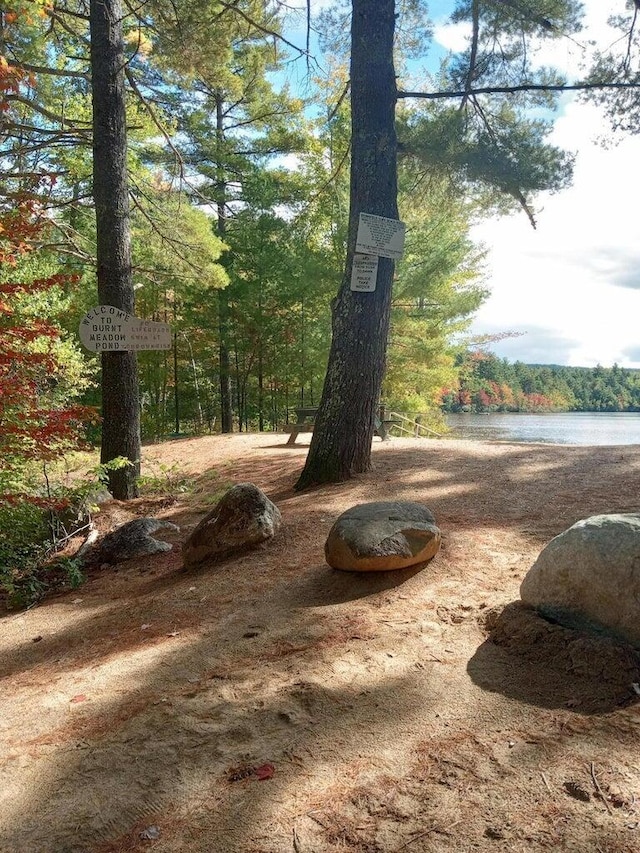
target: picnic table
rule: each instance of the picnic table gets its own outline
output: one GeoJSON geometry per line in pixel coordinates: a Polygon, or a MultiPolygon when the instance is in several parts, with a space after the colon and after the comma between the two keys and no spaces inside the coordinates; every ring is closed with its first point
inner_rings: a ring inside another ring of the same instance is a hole
{"type": "MultiPolygon", "coordinates": [[[[287,445],[291,445],[295,443],[299,433],[313,432],[318,407],[302,407],[294,409],[296,416],[296,421],[285,425],[284,430],[286,433],[290,433],[287,445]]],[[[397,420],[389,419],[385,417],[385,412],[382,406],[379,412],[375,419],[374,428],[374,435],[380,436],[381,440],[385,441],[390,439],[390,430],[392,426],[401,423],[397,420]]]]}

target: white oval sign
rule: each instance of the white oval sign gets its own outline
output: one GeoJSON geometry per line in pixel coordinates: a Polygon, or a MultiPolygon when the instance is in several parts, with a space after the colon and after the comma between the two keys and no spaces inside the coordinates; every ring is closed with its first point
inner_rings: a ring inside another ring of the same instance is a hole
{"type": "Polygon", "coordinates": [[[170,324],[144,320],[112,306],[101,305],[94,308],[83,317],[79,326],[79,334],[82,344],[92,352],[169,350],[172,345],[170,324]]]}

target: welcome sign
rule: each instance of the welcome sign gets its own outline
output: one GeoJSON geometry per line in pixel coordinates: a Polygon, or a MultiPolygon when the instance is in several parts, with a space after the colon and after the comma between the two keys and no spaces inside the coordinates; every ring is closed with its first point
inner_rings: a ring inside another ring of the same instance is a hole
{"type": "Polygon", "coordinates": [[[87,349],[94,352],[169,350],[172,345],[170,324],[144,320],[112,306],[101,305],[92,309],[82,318],[79,328],[80,340],[87,349]]]}

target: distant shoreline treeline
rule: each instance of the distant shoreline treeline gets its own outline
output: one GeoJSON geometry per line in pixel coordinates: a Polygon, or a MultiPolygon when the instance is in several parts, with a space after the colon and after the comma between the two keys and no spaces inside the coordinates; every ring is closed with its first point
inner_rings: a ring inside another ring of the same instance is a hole
{"type": "Polygon", "coordinates": [[[629,412],[640,411],[640,371],[614,366],[610,368],[597,367],[591,368],[554,365],[532,365],[519,362],[511,363],[488,352],[469,352],[458,360],[458,387],[443,390],[441,407],[444,412],[558,412],[571,411],[594,412],[629,412]]]}

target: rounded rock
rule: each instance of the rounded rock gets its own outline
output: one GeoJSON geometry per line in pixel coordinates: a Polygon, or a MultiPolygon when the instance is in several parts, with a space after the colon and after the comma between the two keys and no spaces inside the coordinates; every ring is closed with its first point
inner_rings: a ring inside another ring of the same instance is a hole
{"type": "Polygon", "coordinates": [[[354,571],[383,571],[400,569],[428,561],[439,551],[441,535],[432,513],[425,506],[409,501],[384,501],[356,505],[345,512],[336,520],[330,531],[325,544],[325,555],[327,563],[335,569],[354,571]]]}
{"type": "Polygon", "coordinates": [[[640,513],[595,515],[579,521],[549,542],[523,580],[520,590],[521,600],[533,606],[543,614],[566,626],[603,630],[640,648],[640,513]]]}

